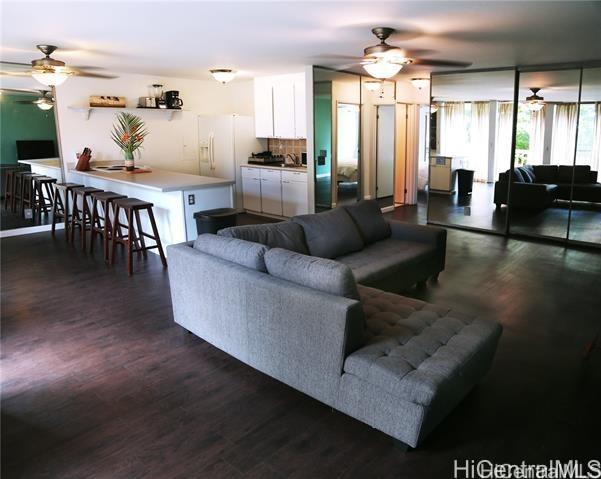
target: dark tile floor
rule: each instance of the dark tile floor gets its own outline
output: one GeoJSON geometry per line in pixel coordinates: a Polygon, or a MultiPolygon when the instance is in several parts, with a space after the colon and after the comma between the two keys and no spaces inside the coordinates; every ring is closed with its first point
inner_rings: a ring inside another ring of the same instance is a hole
{"type": "Polygon", "coordinates": [[[498,319],[505,328],[491,372],[414,452],[402,453],[382,434],[254,370],[181,329],[172,321],[168,276],[155,255],[137,263],[135,276],[128,278],[122,260],[109,269],[98,255],[92,257],[65,243],[61,231],[54,240],[46,233],[2,240],[2,334],[1,338],[2,436],[2,478],[67,478],[316,477],[450,477],[453,459],[485,459],[514,462],[598,457],[601,450],[601,320],[601,255],[594,253],[449,229],[447,267],[439,282],[407,294],[498,319]]]}

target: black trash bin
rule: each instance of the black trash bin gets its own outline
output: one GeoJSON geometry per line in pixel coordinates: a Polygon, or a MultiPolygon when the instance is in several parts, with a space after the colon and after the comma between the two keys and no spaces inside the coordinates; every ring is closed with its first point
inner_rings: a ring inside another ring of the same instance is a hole
{"type": "Polygon", "coordinates": [[[193,214],[196,221],[197,229],[197,233],[199,234],[209,233],[216,234],[218,230],[236,225],[236,218],[238,211],[232,208],[221,208],[203,211],[200,211],[193,214]]]}
{"type": "Polygon", "coordinates": [[[472,192],[474,172],[474,170],[462,169],[457,169],[458,192],[458,196],[462,197],[467,196],[472,192]]]}

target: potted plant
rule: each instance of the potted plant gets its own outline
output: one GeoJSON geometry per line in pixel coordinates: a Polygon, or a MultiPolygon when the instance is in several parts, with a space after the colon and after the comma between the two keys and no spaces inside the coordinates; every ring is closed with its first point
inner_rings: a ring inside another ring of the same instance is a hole
{"type": "Polygon", "coordinates": [[[113,125],[113,129],[111,136],[114,142],[118,145],[124,156],[126,171],[134,171],[134,153],[141,148],[145,137],[148,133],[143,120],[139,117],[130,113],[122,112],[117,115],[118,123],[113,125]]]}

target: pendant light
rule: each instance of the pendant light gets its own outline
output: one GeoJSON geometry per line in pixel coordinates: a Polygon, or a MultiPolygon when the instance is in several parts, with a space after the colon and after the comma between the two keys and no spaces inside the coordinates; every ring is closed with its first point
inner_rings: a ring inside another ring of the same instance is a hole
{"type": "Polygon", "coordinates": [[[403,65],[401,64],[391,62],[380,56],[376,61],[363,64],[362,66],[368,74],[375,78],[381,79],[385,79],[390,78],[394,76],[401,70],[403,65]]]}
{"type": "Polygon", "coordinates": [[[545,103],[543,97],[536,94],[540,91],[540,88],[530,88],[533,94],[526,98],[526,106],[530,111],[535,112],[540,111],[544,107],[545,103]]]}
{"type": "Polygon", "coordinates": [[[429,87],[430,81],[428,78],[412,78],[410,81],[415,88],[419,90],[429,87]]]}
{"type": "Polygon", "coordinates": [[[214,79],[223,84],[225,84],[233,80],[237,72],[231,69],[211,69],[210,72],[214,78],[214,79]]]}

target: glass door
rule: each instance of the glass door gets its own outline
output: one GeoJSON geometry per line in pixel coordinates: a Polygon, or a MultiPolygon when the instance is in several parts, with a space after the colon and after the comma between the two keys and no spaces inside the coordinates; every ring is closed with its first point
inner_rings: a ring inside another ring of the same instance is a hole
{"type": "Polygon", "coordinates": [[[520,73],[518,100],[518,115],[516,127],[516,144],[514,170],[507,173],[507,180],[511,181],[510,204],[510,232],[524,235],[562,239],[567,239],[571,210],[572,183],[574,172],[574,159],[578,127],[580,78],[581,69],[573,70],[538,71],[520,73]]]}

